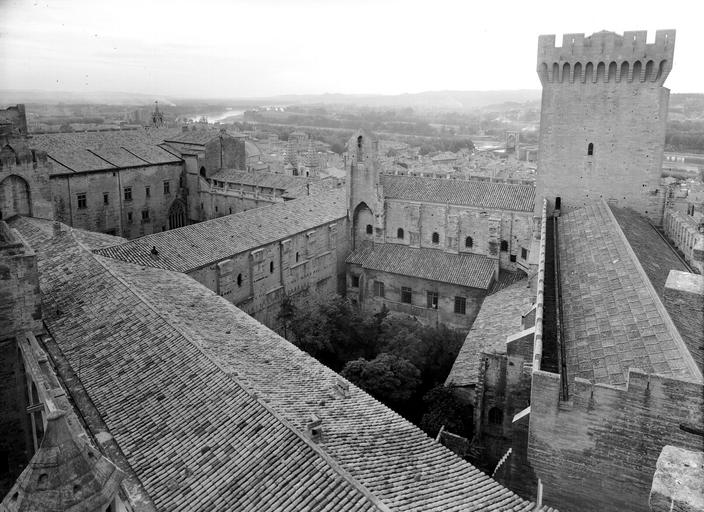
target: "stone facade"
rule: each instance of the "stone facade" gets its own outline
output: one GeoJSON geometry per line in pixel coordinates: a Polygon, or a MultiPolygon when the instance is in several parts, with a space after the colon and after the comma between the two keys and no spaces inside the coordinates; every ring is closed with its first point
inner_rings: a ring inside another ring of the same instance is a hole
{"type": "Polygon", "coordinates": [[[622,36],[606,31],[587,37],[582,34],[564,34],[562,47],[555,47],[555,36],[546,35],[539,38],[537,69],[543,88],[542,96],[537,185],[537,196],[549,199],[552,209],[559,196],[562,210],[574,209],[601,198],[615,201],[618,205],[631,207],[661,225],[664,195],[660,185],[669,92],[663,85],[672,67],[675,39],[675,30],[661,30],[656,33],[655,44],[646,44],[646,31],[625,32],[622,36]]]}
{"type": "Polygon", "coordinates": [[[44,218],[53,218],[52,194],[49,176],[52,170],[52,165],[44,152],[31,149],[23,139],[14,138],[0,148],[0,219],[6,219],[16,214],[29,215],[44,218]]]}
{"type": "Polygon", "coordinates": [[[668,276],[664,289],[663,302],[689,351],[703,373],[704,371],[704,276],[679,271],[671,270],[668,276]]]}
{"type": "Polygon", "coordinates": [[[698,212],[694,212],[694,215],[688,215],[669,208],[665,210],[663,228],[665,234],[682,253],[688,264],[701,274],[704,274],[704,227],[704,216],[698,212]]]}
{"type": "Polygon", "coordinates": [[[539,370],[533,373],[528,454],[532,466],[542,481],[545,501],[565,511],[647,511],[652,478],[659,455],[666,444],[700,451],[702,439],[695,431],[704,423],[704,391],[701,382],[690,382],[641,372],[630,369],[626,389],[575,378],[570,386],[571,396],[568,402],[560,400],[560,375],[539,370]]]}

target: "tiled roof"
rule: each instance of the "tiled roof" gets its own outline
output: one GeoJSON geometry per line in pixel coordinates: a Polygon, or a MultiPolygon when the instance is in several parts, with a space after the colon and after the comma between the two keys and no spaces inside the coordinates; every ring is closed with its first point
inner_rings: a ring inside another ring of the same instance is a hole
{"type": "Polygon", "coordinates": [[[80,369],[81,381],[159,510],[372,510],[378,508],[403,511],[430,510],[530,510],[534,507],[458,457],[352,384],[347,397],[335,390],[337,375],[214,293],[183,274],[139,266],[98,256],[79,246],[70,232],[50,241],[42,234],[26,234],[38,252],[48,329],[74,367],[80,369]],[[312,446],[301,434],[311,413],[322,419],[323,437],[312,446]]]}
{"type": "MultiPolygon", "coordinates": [[[[139,267],[97,256],[79,244],[71,231],[49,241],[43,233],[24,233],[38,252],[45,325],[73,368],[80,374],[81,384],[159,511],[226,510],[323,510],[335,499],[339,510],[378,510],[375,498],[335,463],[242,385],[233,372],[226,370],[185,331],[171,322],[167,302],[172,299],[162,296],[158,306],[147,299],[125,279],[140,271],[139,267]]],[[[188,289],[202,287],[184,275],[152,269],[155,281],[164,284],[170,282],[176,295],[189,296],[188,289]]],[[[243,318],[228,317],[231,330],[248,321],[243,318]]],[[[199,308],[209,309],[207,302],[220,300],[213,294],[199,308]]],[[[200,329],[212,320],[202,319],[200,329]]]]}
{"type": "Polygon", "coordinates": [[[29,144],[34,148],[45,151],[50,158],[59,164],[54,166],[54,174],[115,169],[123,167],[180,162],[180,159],[157,146],[163,134],[159,131],[131,130],[125,131],[68,133],[33,135],[29,144]]]}
{"type": "Polygon", "coordinates": [[[444,203],[490,209],[497,209],[532,212],[535,204],[535,188],[530,185],[522,185],[465,180],[454,180],[405,176],[381,175],[380,178],[385,198],[424,202],[444,203]]]}
{"type": "Polygon", "coordinates": [[[576,376],[613,385],[625,385],[629,368],[637,368],[647,372],[698,379],[702,379],[700,373],[647,276],[606,204],[601,202],[568,213],[559,218],[559,247],[565,344],[568,368],[568,380],[576,376]]]}
{"type": "Polygon", "coordinates": [[[239,170],[228,169],[224,169],[212,175],[209,179],[225,182],[237,183],[261,187],[273,188],[286,190],[288,189],[305,188],[306,184],[319,180],[311,178],[299,176],[292,176],[276,173],[257,171],[259,172],[251,172],[239,170]]]}
{"type": "Polygon", "coordinates": [[[685,272],[690,272],[689,268],[682,262],[673,249],[659,234],[656,229],[645,217],[630,209],[620,208],[610,205],[611,210],[629,243],[659,296],[662,300],[664,290],[664,286],[671,269],[685,272]]]}
{"type": "MultiPolygon", "coordinates": [[[[117,244],[127,242],[127,239],[103,233],[90,231],[74,228],[73,231],[77,240],[91,249],[99,249],[113,246],[117,244]]],[[[34,236],[52,237],[54,222],[43,219],[30,217],[18,216],[12,220],[12,226],[26,233],[30,233],[34,236]]],[[[63,229],[67,229],[65,225],[58,223],[63,229]]]]}
{"type": "Polygon", "coordinates": [[[506,353],[506,341],[507,337],[522,330],[521,320],[523,315],[535,300],[536,296],[536,287],[528,287],[528,280],[524,279],[486,297],[446,380],[446,386],[465,386],[477,384],[478,378],[481,353],[506,353]]]}
{"type": "Polygon", "coordinates": [[[187,272],[203,266],[290,236],[345,217],[346,213],[345,191],[340,188],[318,194],[254,209],[183,227],[142,237],[113,247],[96,251],[102,255],[134,263],[183,272],[187,272]],[[158,250],[158,257],[153,258],[150,252],[153,246],[158,250]]]}
{"type": "Polygon", "coordinates": [[[391,273],[421,278],[434,281],[484,289],[488,289],[491,284],[495,271],[496,261],[481,255],[462,253],[458,254],[448,253],[440,250],[423,248],[412,248],[405,245],[389,243],[373,244],[369,243],[356,250],[346,259],[347,263],[358,264],[365,268],[391,273]]]}

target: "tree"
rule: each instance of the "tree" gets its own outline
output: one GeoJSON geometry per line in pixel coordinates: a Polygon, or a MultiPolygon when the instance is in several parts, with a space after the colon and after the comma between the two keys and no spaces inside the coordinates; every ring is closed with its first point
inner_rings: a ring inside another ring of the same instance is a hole
{"type": "Polygon", "coordinates": [[[343,376],[369,393],[376,398],[395,409],[405,407],[420,383],[420,371],[411,363],[405,359],[385,352],[370,361],[363,358],[348,362],[341,372],[343,376]]]}
{"type": "Polygon", "coordinates": [[[450,389],[442,385],[438,385],[423,396],[423,403],[425,407],[425,412],[422,417],[419,425],[421,429],[431,436],[436,436],[442,426],[449,432],[469,438],[472,436],[473,427],[471,415],[462,411],[471,409],[461,403],[450,389]]]}
{"type": "Polygon", "coordinates": [[[296,317],[297,313],[297,309],[295,305],[289,295],[285,295],[282,301],[281,305],[281,309],[277,315],[277,319],[281,324],[283,328],[284,333],[284,337],[288,339],[288,331],[292,321],[296,317]]]}

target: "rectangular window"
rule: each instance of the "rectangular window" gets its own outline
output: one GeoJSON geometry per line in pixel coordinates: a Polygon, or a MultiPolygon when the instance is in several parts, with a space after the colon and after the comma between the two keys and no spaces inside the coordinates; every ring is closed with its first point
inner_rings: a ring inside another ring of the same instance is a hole
{"type": "Polygon", "coordinates": [[[427,294],[427,308],[436,309],[437,309],[438,305],[438,293],[433,291],[428,291],[427,294]]]}
{"type": "Polygon", "coordinates": [[[150,191],[150,186],[146,186],[145,189],[145,194],[148,199],[151,196],[150,191]]]}
{"type": "Polygon", "coordinates": [[[132,212],[127,212],[127,222],[131,224],[133,221],[133,216],[132,212]]]}
{"type": "Polygon", "coordinates": [[[142,220],[145,221],[149,221],[149,210],[144,210],[141,212],[142,216],[142,220]]]}
{"type": "Polygon", "coordinates": [[[462,315],[466,314],[466,298],[464,297],[456,296],[455,299],[454,312],[457,314],[462,314],[462,315]]]}
{"type": "Polygon", "coordinates": [[[163,182],[163,186],[164,194],[166,195],[170,194],[170,183],[169,181],[165,181],[163,182]]]}
{"type": "Polygon", "coordinates": [[[526,258],[527,260],[527,249],[523,248],[521,248],[521,258],[525,260],[526,258]]]}
{"type": "Polygon", "coordinates": [[[512,262],[516,262],[516,255],[512,254],[510,256],[510,261],[512,262]]]}
{"type": "Polygon", "coordinates": [[[77,196],[78,209],[86,209],[87,207],[87,201],[86,194],[84,193],[78,193],[77,196]]]}
{"type": "Polygon", "coordinates": [[[127,201],[132,201],[132,188],[130,187],[125,187],[124,190],[124,200],[127,201]]]}
{"type": "Polygon", "coordinates": [[[351,286],[358,289],[360,280],[359,276],[355,275],[352,275],[351,278],[351,286]]]}
{"type": "Polygon", "coordinates": [[[385,297],[385,290],[384,283],[379,281],[375,281],[374,284],[374,295],[383,298],[385,297]]]}
{"type": "Polygon", "coordinates": [[[401,290],[401,302],[411,304],[412,302],[412,289],[408,287],[402,287],[401,290]]]}
{"type": "Polygon", "coordinates": [[[109,193],[105,192],[104,194],[103,192],[103,201],[104,205],[108,205],[109,203],[109,193]]]}

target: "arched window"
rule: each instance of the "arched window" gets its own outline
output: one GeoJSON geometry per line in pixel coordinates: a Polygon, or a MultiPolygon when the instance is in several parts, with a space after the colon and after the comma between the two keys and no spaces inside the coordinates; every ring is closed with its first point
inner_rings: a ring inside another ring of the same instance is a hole
{"type": "Polygon", "coordinates": [[[573,76],[572,82],[581,82],[582,80],[582,64],[579,62],[577,62],[574,67],[573,76]]]}
{"type": "Polygon", "coordinates": [[[270,262],[270,267],[269,265],[270,273],[272,273],[274,272],[274,262],[272,262],[274,261],[270,262]]]}
{"type": "Polygon", "coordinates": [[[467,236],[465,240],[465,247],[467,248],[471,248],[473,245],[473,240],[471,236],[467,236]]]}
{"type": "Polygon", "coordinates": [[[373,234],[373,228],[371,224],[368,224],[366,227],[366,233],[369,234],[373,234]]]}
{"type": "Polygon", "coordinates": [[[542,63],[540,67],[540,78],[545,81],[549,80],[548,79],[548,68],[547,63],[542,63]]]}
{"type": "Polygon", "coordinates": [[[500,250],[504,252],[508,251],[508,242],[505,240],[501,240],[500,245],[500,250]]]}
{"type": "Polygon", "coordinates": [[[592,62],[588,62],[586,65],[585,70],[585,83],[592,83],[594,80],[594,66],[592,62]]]}
{"type": "Polygon", "coordinates": [[[436,232],[435,231],[432,235],[432,243],[435,244],[439,244],[439,234],[436,232]]]}
{"type": "Polygon", "coordinates": [[[605,77],[606,67],[604,62],[599,62],[597,66],[596,79],[596,83],[601,83],[605,81],[605,77]]]}
{"type": "Polygon", "coordinates": [[[593,156],[594,152],[594,144],[590,142],[588,145],[587,151],[587,155],[589,156],[593,156]]]}
{"type": "Polygon", "coordinates": [[[609,82],[615,82],[616,80],[617,68],[617,63],[612,61],[609,65],[607,80],[609,82]]]}
{"type": "Polygon", "coordinates": [[[204,166],[202,166],[200,170],[200,175],[204,178],[206,178],[206,170],[204,166]]]}
{"type": "Polygon", "coordinates": [[[638,82],[642,81],[641,79],[642,69],[642,65],[640,61],[635,61],[633,65],[633,73],[632,81],[634,82],[638,82]]]}
{"type": "Polygon", "coordinates": [[[571,81],[570,78],[570,64],[566,62],[563,66],[562,71],[562,82],[564,82],[568,83],[571,81]]]}
{"type": "Polygon", "coordinates": [[[560,81],[559,72],[559,66],[558,62],[553,64],[552,73],[552,81],[556,83],[560,81]]]}
{"type": "Polygon", "coordinates": [[[629,69],[629,62],[623,62],[621,63],[620,82],[626,82],[628,81],[629,69]]]}
{"type": "Polygon", "coordinates": [[[490,424],[497,425],[502,425],[503,421],[503,413],[501,409],[497,407],[494,407],[489,410],[488,416],[488,420],[490,424]]]}
{"type": "Polygon", "coordinates": [[[660,62],[658,70],[657,75],[655,78],[655,80],[656,80],[660,79],[662,75],[665,68],[665,66],[667,62],[668,61],[664,60],[660,62]]]}
{"type": "Polygon", "coordinates": [[[241,272],[237,277],[237,283],[238,287],[240,287],[242,286],[243,278],[241,272]]]}
{"type": "Polygon", "coordinates": [[[399,239],[403,239],[404,237],[404,230],[402,228],[398,228],[397,233],[397,238],[399,239]]]}
{"type": "Polygon", "coordinates": [[[655,65],[653,60],[649,60],[646,65],[645,74],[645,81],[654,81],[655,79],[655,71],[654,67],[655,65]]]}

